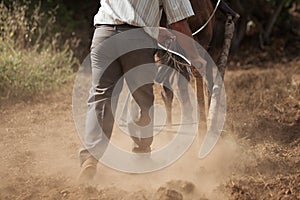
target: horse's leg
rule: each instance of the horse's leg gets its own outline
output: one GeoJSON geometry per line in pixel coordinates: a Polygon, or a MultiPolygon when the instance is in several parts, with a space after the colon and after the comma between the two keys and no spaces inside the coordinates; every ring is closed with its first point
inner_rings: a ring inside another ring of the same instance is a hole
{"type": "Polygon", "coordinates": [[[193,114],[193,108],[189,94],[189,83],[190,79],[189,74],[186,68],[182,68],[183,71],[180,72],[180,75],[178,75],[177,83],[178,89],[178,93],[177,95],[180,102],[181,108],[181,119],[184,124],[187,123],[194,123],[193,114]]]}
{"type": "Polygon", "coordinates": [[[205,58],[208,62],[207,63],[205,79],[206,81],[203,82],[204,101],[205,106],[205,110],[206,120],[208,117],[210,104],[211,100],[211,96],[213,87],[213,68],[215,67],[214,64],[213,59],[212,61],[209,55],[210,54],[205,54],[205,58]]]}
{"type": "MultiPolygon", "coordinates": [[[[162,65],[159,67],[155,80],[158,83],[162,85],[162,89],[161,94],[163,101],[165,105],[167,117],[166,115],[166,124],[169,129],[172,123],[172,107],[173,95],[174,97],[173,91],[169,88],[171,88],[170,78],[174,70],[169,67],[167,67],[168,65],[168,63],[166,63],[166,66],[162,65]]],[[[156,63],[161,61],[159,59],[163,57],[163,53],[165,52],[160,51],[159,50],[155,56],[156,63]]]]}
{"type": "Polygon", "coordinates": [[[172,123],[172,103],[174,95],[172,90],[165,86],[164,85],[161,93],[162,97],[162,98],[164,102],[166,110],[167,117],[166,122],[168,128],[170,128],[170,127],[172,123]]]}
{"type": "Polygon", "coordinates": [[[198,107],[200,116],[198,116],[199,118],[199,125],[202,126],[201,124],[204,124],[205,127],[203,128],[206,128],[206,121],[205,104],[204,89],[204,85],[202,77],[198,76],[196,76],[195,79],[195,83],[197,99],[198,107]]]}
{"type": "Polygon", "coordinates": [[[202,128],[206,129],[208,121],[207,122],[208,117],[210,104],[212,88],[213,86],[213,67],[210,62],[206,63],[208,64],[206,68],[206,74],[204,78],[196,71],[194,71],[195,81],[196,92],[198,105],[200,115],[199,119],[200,131],[202,128]],[[205,124],[201,128],[202,125],[200,124],[205,124]]]}
{"type": "MultiPolygon", "coordinates": [[[[213,12],[214,8],[211,2],[211,0],[190,0],[191,3],[194,11],[195,12],[195,16],[191,17],[188,21],[191,29],[193,30],[191,31],[197,31],[201,25],[205,23],[209,18],[213,12]]],[[[211,87],[206,85],[206,81],[203,81],[201,75],[196,73],[195,77],[196,91],[200,115],[200,121],[206,128],[206,113],[208,113],[210,100],[208,87],[211,87]]],[[[214,19],[212,19],[203,30],[196,35],[194,37],[199,44],[201,44],[204,49],[208,49],[209,46],[212,38],[213,34],[214,19]]],[[[206,69],[210,68],[208,66],[206,69]]]]}

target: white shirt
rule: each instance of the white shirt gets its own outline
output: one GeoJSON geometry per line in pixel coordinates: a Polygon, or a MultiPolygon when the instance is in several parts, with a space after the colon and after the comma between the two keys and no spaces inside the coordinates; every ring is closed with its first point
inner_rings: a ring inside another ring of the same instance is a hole
{"type": "Polygon", "coordinates": [[[163,8],[165,12],[167,17],[167,23],[170,24],[184,19],[194,15],[192,7],[189,0],[101,0],[101,6],[98,12],[94,18],[94,25],[99,24],[110,24],[114,25],[121,24],[128,24],[141,27],[158,27],[159,25],[162,12],[163,8]]]}

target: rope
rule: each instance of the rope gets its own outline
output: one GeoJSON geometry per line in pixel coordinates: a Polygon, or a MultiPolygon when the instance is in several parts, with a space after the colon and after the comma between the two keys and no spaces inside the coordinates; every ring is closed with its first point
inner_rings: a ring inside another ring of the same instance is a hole
{"type": "Polygon", "coordinates": [[[190,65],[191,65],[191,62],[183,55],[175,51],[171,50],[170,49],[163,46],[159,43],[158,42],[158,46],[167,52],[171,53],[178,56],[184,60],[190,65]]]}
{"type": "Polygon", "coordinates": [[[218,0],[217,4],[216,4],[215,8],[212,13],[208,20],[207,20],[205,24],[196,31],[193,33],[192,34],[193,36],[197,34],[205,28],[212,19],[216,12],[221,1],[222,0],[218,0]]]}
{"type": "MultiPolygon", "coordinates": [[[[161,127],[165,127],[169,126],[176,127],[184,125],[195,125],[198,123],[194,122],[190,122],[192,123],[178,123],[166,124],[162,124],[154,125],[151,127],[157,128],[161,127]]],[[[119,127],[126,127],[129,125],[125,124],[119,124],[119,127]]],[[[124,122],[123,120],[122,122],[124,122]]]]}

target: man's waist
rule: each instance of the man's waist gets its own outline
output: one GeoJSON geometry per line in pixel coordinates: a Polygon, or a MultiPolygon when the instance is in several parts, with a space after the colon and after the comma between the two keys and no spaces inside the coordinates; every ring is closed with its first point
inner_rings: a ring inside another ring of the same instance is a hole
{"type": "Polygon", "coordinates": [[[142,28],[140,27],[128,24],[95,24],[95,27],[98,28],[102,26],[103,28],[103,26],[112,27],[116,29],[129,29],[138,28],[142,28]]]}

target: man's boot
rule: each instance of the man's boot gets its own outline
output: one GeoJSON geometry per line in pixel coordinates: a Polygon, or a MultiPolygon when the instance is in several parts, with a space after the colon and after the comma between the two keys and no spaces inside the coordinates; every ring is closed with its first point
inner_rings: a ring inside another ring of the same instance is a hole
{"type": "Polygon", "coordinates": [[[81,182],[87,182],[92,180],[96,174],[97,170],[97,166],[98,160],[96,159],[92,156],[89,157],[89,158],[82,163],[80,172],[78,177],[78,181],[81,182]]]}

